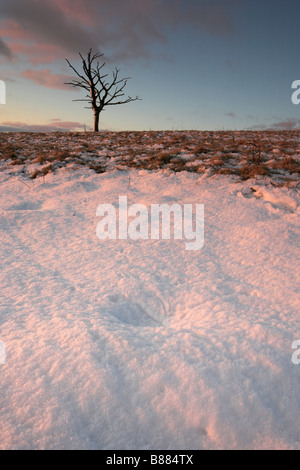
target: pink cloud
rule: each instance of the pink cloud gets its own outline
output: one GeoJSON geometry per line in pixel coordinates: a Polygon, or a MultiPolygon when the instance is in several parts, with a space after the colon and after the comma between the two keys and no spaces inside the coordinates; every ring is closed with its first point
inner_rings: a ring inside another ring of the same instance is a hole
{"type": "Polygon", "coordinates": [[[249,128],[251,130],[257,130],[261,129],[272,130],[296,130],[300,129],[300,119],[298,118],[288,118],[288,119],[276,122],[268,126],[264,124],[257,124],[249,128]]]}
{"type": "Polygon", "coordinates": [[[1,20],[0,23],[0,36],[3,37],[11,39],[24,40],[33,40],[35,39],[35,35],[31,32],[30,31],[23,28],[17,21],[11,20],[1,20]]]}
{"type": "Polygon", "coordinates": [[[83,129],[85,126],[85,125],[79,122],[69,121],[63,121],[59,119],[51,119],[52,126],[62,129],[70,129],[79,128],[83,129]]]}
{"type": "Polygon", "coordinates": [[[3,125],[11,126],[16,127],[21,127],[25,125],[25,123],[20,121],[5,121],[7,122],[2,122],[3,125]]]}
{"type": "Polygon", "coordinates": [[[97,23],[99,27],[99,15],[96,6],[96,2],[89,2],[89,6],[81,0],[52,0],[52,3],[56,5],[56,7],[62,11],[64,15],[70,19],[75,21],[85,26],[95,26],[97,23]]]}
{"type": "Polygon", "coordinates": [[[61,54],[61,50],[58,46],[50,44],[38,44],[10,43],[10,49],[14,55],[19,54],[28,57],[28,61],[34,65],[46,63],[51,63],[55,61],[61,54]]]}
{"type": "Polygon", "coordinates": [[[62,121],[58,119],[54,122],[46,124],[29,124],[25,122],[17,121],[8,121],[0,123],[0,131],[11,130],[15,131],[28,132],[52,132],[62,130],[67,132],[68,131],[80,130],[85,129],[85,125],[83,123],[74,121],[62,121]]]}
{"type": "Polygon", "coordinates": [[[69,90],[72,88],[63,83],[69,81],[73,78],[67,75],[59,74],[53,74],[49,69],[45,69],[37,71],[27,69],[20,74],[25,78],[31,80],[38,85],[56,89],[69,90]]]}
{"type": "Polygon", "coordinates": [[[291,118],[283,121],[277,122],[276,122],[272,124],[271,128],[276,129],[283,129],[287,130],[294,129],[299,129],[300,127],[300,119],[298,118],[291,118]]]}

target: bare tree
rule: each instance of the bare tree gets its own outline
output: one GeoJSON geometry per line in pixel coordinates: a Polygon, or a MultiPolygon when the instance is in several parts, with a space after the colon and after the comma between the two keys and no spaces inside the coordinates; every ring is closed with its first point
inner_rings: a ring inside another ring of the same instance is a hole
{"type": "Polygon", "coordinates": [[[130,96],[123,98],[125,96],[124,89],[130,77],[123,78],[119,78],[120,69],[116,68],[112,71],[112,76],[110,81],[105,80],[109,74],[102,74],[102,69],[107,65],[103,62],[100,66],[98,59],[104,55],[101,53],[93,53],[90,48],[86,59],[79,53],[82,63],[83,72],[79,73],[71,63],[66,59],[67,63],[79,78],[74,79],[69,82],[65,82],[65,84],[85,89],[88,93],[85,99],[77,99],[72,101],[84,101],[91,104],[85,108],[93,109],[94,118],[93,125],[93,132],[99,132],[99,120],[100,114],[106,106],[120,105],[141,99],[137,96],[133,98],[130,96]]]}

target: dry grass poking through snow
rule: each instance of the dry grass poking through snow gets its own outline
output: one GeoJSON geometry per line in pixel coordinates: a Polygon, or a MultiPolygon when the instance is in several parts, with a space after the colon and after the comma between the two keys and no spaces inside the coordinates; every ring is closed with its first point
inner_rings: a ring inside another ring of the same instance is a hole
{"type": "Polygon", "coordinates": [[[300,172],[300,131],[222,131],[217,132],[203,131],[160,131],[134,132],[72,133],[1,133],[0,138],[0,168],[13,175],[18,174],[33,179],[46,176],[50,172],[54,172],[60,168],[74,168],[86,166],[98,173],[103,173],[114,169],[125,170],[132,168],[156,171],[161,169],[176,172],[185,171],[189,172],[225,175],[233,175],[242,180],[260,177],[267,177],[276,184],[283,185],[298,184],[300,172]]]}

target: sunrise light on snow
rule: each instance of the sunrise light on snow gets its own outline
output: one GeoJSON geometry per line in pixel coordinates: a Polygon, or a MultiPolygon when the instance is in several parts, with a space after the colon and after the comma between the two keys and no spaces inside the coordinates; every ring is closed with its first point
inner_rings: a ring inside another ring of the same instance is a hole
{"type": "Polygon", "coordinates": [[[1,261],[0,362],[0,450],[100,450],[98,464],[143,467],[160,465],[202,465],[200,450],[300,450],[300,342],[299,299],[300,133],[299,1],[203,0],[0,0],[0,257],[1,261]]]}

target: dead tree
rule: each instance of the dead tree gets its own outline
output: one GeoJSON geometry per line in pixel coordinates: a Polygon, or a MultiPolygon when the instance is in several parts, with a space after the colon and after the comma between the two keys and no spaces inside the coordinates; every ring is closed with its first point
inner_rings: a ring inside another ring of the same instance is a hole
{"type": "Polygon", "coordinates": [[[104,108],[108,106],[124,104],[141,99],[137,96],[133,98],[130,96],[123,98],[125,96],[124,89],[130,77],[123,78],[119,78],[120,69],[116,68],[112,71],[112,76],[110,81],[106,80],[109,74],[102,74],[102,69],[107,65],[103,62],[100,66],[98,59],[104,55],[101,53],[93,53],[90,48],[86,60],[79,52],[79,55],[82,61],[82,68],[83,72],[79,73],[71,63],[66,59],[67,63],[79,78],[74,79],[69,82],[65,82],[65,84],[85,89],[88,93],[84,99],[76,99],[72,101],[84,101],[90,103],[90,106],[85,107],[93,110],[93,132],[99,132],[99,117],[104,108]]]}

